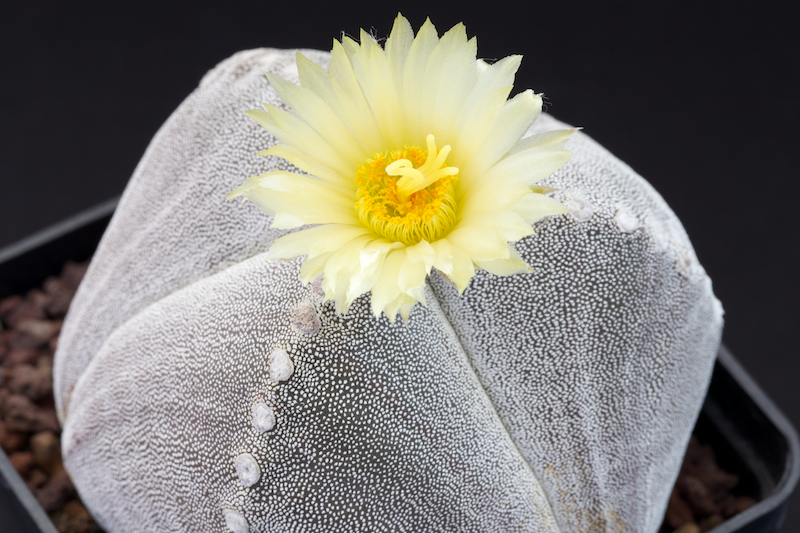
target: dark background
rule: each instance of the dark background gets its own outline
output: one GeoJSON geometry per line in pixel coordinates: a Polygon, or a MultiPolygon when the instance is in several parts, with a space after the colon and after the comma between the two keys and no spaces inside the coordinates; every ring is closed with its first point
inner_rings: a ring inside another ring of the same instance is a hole
{"type": "MultiPolygon", "coordinates": [[[[464,20],[469,35],[479,35],[479,56],[494,59],[521,52],[525,57],[515,86],[545,93],[551,114],[580,127],[648,179],[681,218],[726,310],[725,342],[776,403],[800,426],[798,338],[798,203],[800,176],[797,170],[800,52],[797,31],[799,19],[790,3],[687,2],[535,2],[429,3],[424,9],[408,3],[219,2],[219,4],[137,2],[128,6],[107,1],[74,3],[30,1],[0,8],[0,247],[120,193],[153,134],[209,68],[238,50],[263,46],[330,49],[331,39],[374,27],[377,36],[386,36],[398,9],[418,28],[428,14],[441,32],[464,20]]],[[[783,531],[800,531],[800,492],[795,493],[783,531]]]]}

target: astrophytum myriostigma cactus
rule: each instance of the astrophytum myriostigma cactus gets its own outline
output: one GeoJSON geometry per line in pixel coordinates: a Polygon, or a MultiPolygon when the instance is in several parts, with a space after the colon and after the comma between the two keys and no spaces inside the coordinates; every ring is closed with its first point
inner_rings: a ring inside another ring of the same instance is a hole
{"type": "MultiPolygon", "coordinates": [[[[263,102],[282,106],[264,71],[296,81],[295,52],[265,49],[238,53],[211,71],[156,135],[130,182],[69,312],[55,359],[55,393],[62,422],[64,462],[88,508],[108,532],[309,531],[656,532],[709,380],[722,326],[721,307],[681,225],[664,201],[643,179],[580,131],[568,138],[573,159],[543,182],[570,212],[543,219],[515,248],[533,272],[502,277],[478,270],[463,295],[434,270],[425,289],[427,306],[415,305],[407,322],[372,316],[369,294],[357,298],[345,315],[323,300],[319,285],[299,281],[300,260],[269,260],[264,255],[285,231],[270,228],[271,219],[253,205],[223,200],[247,175],[291,167],[282,159],[253,155],[277,141],[243,114],[263,102]]],[[[546,114],[529,131],[534,133],[566,127],[546,114]]],[[[329,55],[305,50],[305,56],[324,66],[329,55]]]]}

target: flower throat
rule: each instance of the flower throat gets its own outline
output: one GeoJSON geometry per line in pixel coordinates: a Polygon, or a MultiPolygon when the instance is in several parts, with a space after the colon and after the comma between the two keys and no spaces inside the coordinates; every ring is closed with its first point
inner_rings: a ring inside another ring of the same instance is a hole
{"type": "Polygon", "coordinates": [[[403,149],[376,155],[358,167],[355,181],[358,186],[356,208],[359,218],[377,233],[391,241],[412,245],[424,240],[432,242],[444,237],[455,222],[455,204],[453,183],[458,177],[458,168],[446,166],[445,161],[450,151],[450,145],[437,150],[433,134],[427,136],[427,151],[417,146],[407,146],[403,149]]]}

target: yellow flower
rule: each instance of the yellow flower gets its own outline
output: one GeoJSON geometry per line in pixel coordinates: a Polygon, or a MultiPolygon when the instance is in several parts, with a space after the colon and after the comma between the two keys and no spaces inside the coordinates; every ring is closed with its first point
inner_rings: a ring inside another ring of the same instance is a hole
{"type": "Polygon", "coordinates": [[[347,37],[334,42],[328,72],[297,52],[299,86],[267,73],[270,82],[291,113],[271,105],[246,113],[281,142],[262,153],[283,158],[308,175],[277,170],[254,176],[232,192],[229,198],[244,196],[275,217],[273,227],[287,229],[317,225],[277,239],[268,257],[284,259],[307,255],[300,272],[305,284],[321,276],[326,298],[336,302],[337,311],[344,314],[357,297],[372,290],[371,310],[378,317],[382,311],[393,321],[398,311],[405,320],[416,302],[424,303],[426,277],[434,267],[464,292],[477,267],[502,276],[530,271],[511,243],[534,233],[531,225],[542,217],[567,212],[563,206],[534,184],[565,164],[572,154],[563,147],[572,130],[555,131],[520,139],[541,111],[542,98],[529,89],[507,100],[522,56],[509,56],[491,65],[476,58],[476,39],[467,39],[464,24],[458,24],[441,37],[428,19],[415,37],[409,22],[399,14],[384,49],[362,29],[359,42],[347,37]]]}

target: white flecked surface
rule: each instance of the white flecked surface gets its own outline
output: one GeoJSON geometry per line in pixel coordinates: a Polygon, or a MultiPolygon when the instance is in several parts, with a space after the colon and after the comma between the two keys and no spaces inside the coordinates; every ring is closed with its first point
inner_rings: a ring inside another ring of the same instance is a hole
{"type": "MultiPolygon", "coordinates": [[[[435,273],[430,278],[427,309],[417,305],[407,325],[374,319],[363,296],[343,318],[298,279],[299,261],[269,262],[262,255],[280,232],[268,229],[270,219],[253,206],[223,200],[247,175],[287,166],[284,161],[252,155],[276,141],[242,114],[263,102],[279,104],[262,71],[296,79],[293,51],[243,51],[214,69],[158,133],[136,171],[71,308],[56,352],[55,393],[65,428],[62,443],[66,465],[88,507],[109,532],[160,531],[463,531],[656,532],[705,391],[722,329],[721,308],[681,226],[659,195],[630,169],[579,131],[566,145],[576,154],[566,166],[544,181],[572,212],[537,223],[537,233],[516,246],[535,272],[503,278],[480,272],[462,297],[435,273]],[[275,350],[284,350],[293,367],[286,380],[271,379],[275,350]]],[[[545,114],[534,125],[535,132],[566,127],[545,114]]],[[[306,51],[309,58],[325,64],[325,53],[306,51]]]]}

